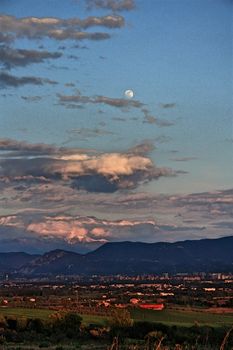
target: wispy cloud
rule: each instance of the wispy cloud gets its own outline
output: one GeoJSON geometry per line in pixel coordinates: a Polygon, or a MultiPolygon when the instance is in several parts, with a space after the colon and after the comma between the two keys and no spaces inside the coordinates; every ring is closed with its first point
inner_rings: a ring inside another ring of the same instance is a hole
{"type": "Polygon", "coordinates": [[[144,113],[143,123],[150,124],[154,124],[160,127],[168,127],[174,125],[174,122],[167,120],[156,117],[152,115],[148,109],[144,107],[145,108],[142,108],[143,115],[144,113]]]}
{"type": "Polygon", "coordinates": [[[75,128],[77,129],[72,129],[67,131],[70,136],[76,137],[77,135],[82,139],[87,139],[89,138],[102,136],[109,135],[113,135],[114,133],[110,131],[100,128],[75,128]]]}
{"type": "Polygon", "coordinates": [[[29,65],[33,63],[40,63],[46,61],[44,60],[61,58],[62,54],[58,52],[39,51],[35,50],[16,49],[5,46],[1,46],[3,47],[0,47],[0,64],[2,64],[5,69],[10,69],[14,67],[21,66],[25,66],[29,65]]]}
{"type": "Polygon", "coordinates": [[[27,102],[37,102],[41,100],[42,98],[42,96],[21,96],[21,98],[27,102]]]}
{"type": "Polygon", "coordinates": [[[73,95],[66,95],[58,94],[58,96],[59,102],[65,106],[70,103],[85,104],[101,104],[108,105],[113,107],[122,108],[128,108],[132,107],[137,108],[141,108],[143,105],[143,103],[137,100],[132,100],[121,98],[113,98],[105,96],[87,96],[83,95],[79,92],[73,95]]]}
{"type": "Polygon", "coordinates": [[[94,8],[107,9],[107,10],[118,11],[118,12],[123,11],[129,11],[134,9],[135,8],[135,4],[134,0],[86,0],[87,5],[87,9],[90,10],[94,8]]]}
{"type": "Polygon", "coordinates": [[[107,28],[109,29],[120,28],[124,26],[124,17],[116,15],[111,15],[99,17],[93,16],[83,19],[75,18],[65,19],[50,17],[33,17],[17,18],[13,16],[5,15],[0,15],[0,29],[1,33],[0,39],[4,42],[13,41],[11,40],[20,38],[37,39],[41,39],[45,37],[57,40],[65,40],[69,39],[74,40],[102,40],[110,38],[110,34],[103,32],[96,32],[82,31],[85,29],[98,26],[107,28]]]}
{"type": "Polygon", "coordinates": [[[9,74],[4,72],[0,72],[0,87],[4,88],[9,87],[19,87],[25,85],[42,85],[47,84],[54,85],[58,83],[56,81],[45,78],[31,76],[27,76],[19,77],[12,75],[9,74]]]}
{"type": "Polygon", "coordinates": [[[161,103],[160,106],[161,108],[166,109],[172,108],[176,107],[176,103],[172,102],[174,103],[161,103]]]}
{"type": "Polygon", "coordinates": [[[177,157],[175,158],[171,158],[172,161],[181,162],[185,162],[193,160],[195,160],[198,158],[196,157],[177,157]]]}

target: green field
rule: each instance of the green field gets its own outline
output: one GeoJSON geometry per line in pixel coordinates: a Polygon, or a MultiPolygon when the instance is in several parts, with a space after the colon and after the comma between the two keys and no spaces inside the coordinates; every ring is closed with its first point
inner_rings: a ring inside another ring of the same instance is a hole
{"type": "MultiPolygon", "coordinates": [[[[181,311],[166,309],[162,311],[144,310],[139,309],[135,308],[136,309],[131,309],[131,315],[134,320],[139,321],[157,322],[162,323],[169,325],[191,326],[195,324],[204,325],[209,325],[217,327],[224,326],[228,326],[233,324],[233,314],[213,314],[205,312],[191,311],[187,310],[185,311],[181,311]]],[[[15,308],[0,308],[0,315],[7,316],[34,318],[49,319],[49,316],[55,312],[51,310],[39,309],[15,308]]],[[[95,324],[104,325],[108,322],[108,318],[103,316],[89,315],[81,315],[83,319],[83,323],[87,325],[91,323],[95,324]]]]}
{"type": "Polygon", "coordinates": [[[233,325],[233,314],[215,314],[206,312],[190,311],[188,310],[184,311],[180,311],[168,309],[162,311],[144,310],[134,308],[131,313],[133,319],[139,321],[157,322],[162,323],[169,325],[191,326],[195,324],[204,325],[208,325],[218,327],[226,325],[233,325]]]}
{"type": "Polygon", "coordinates": [[[54,311],[50,310],[43,309],[39,309],[19,308],[13,308],[1,307],[0,310],[0,315],[7,316],[23,317],[28,318],[33,318],[48,319],[50,315],[54,313],[54,311]]]}
{"type": "MultiPolygon", "coordinates": [[[[9,308],[3,307],[5,308],[0,308],[0,315],[7,316],[12,316],[21,318],[25,317],[26,318],[39,318],[45,320],[49,319],[49,316],[55,312],[56,311],[43,309],[15,308],[9,308]]],[[[106,324],[108,318],[106,317],[99,316],[93,315],[81,315],[83,320],[83,323],[86,325],[91,324],[89,323],[104,325],[106,324]]]]}

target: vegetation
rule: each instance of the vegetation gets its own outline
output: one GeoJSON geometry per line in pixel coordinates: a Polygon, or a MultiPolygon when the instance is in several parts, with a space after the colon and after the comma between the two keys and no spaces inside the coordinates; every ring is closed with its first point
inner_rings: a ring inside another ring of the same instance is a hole
{"type": "MultiPolygon", "coordinates": [[[[117,316],[125,313],[124,319],[128,318],[129,326],[132,322],[131,318],[135,321],[144,321],[161,323],[169,325],[192,326],[196,324],[201,325],[207,325],[215,327],[229,326],[233,324],[233,314],[216,314],[207,312],[187,310],[183,311],[178,310],[166,309],[158,312],[151,310],[144,310],[137,308],[131,308],[130,313],[125,309],[113,309],[112,315],[116,322],[117,316]]],[[[54,315],[54,311],[50,310],[33,308],[34,309],[26,308],[0,308],[0,315],[7,316],[14,316],[18,318],[38,318],[44,320],[48,320],[54,315]]],[[[86,315],[82,315],[83,322],[86,326],[90,324],[106,325],[110,321],[108,316],[86,315]]]]}
{"type": "MultiPolygon", "coordinates": [[[[3,349],[15,350],[48,348],[52,350],[73,350],[77,349],[88,350],[94,349],[105,350],[194,350],[230,350],[233,346],[232,327],[219,323],[218,327],[197,323],[187,327],[186,318],[183,323],[179,321],[175,326],[171,322],[163,323],[155,322],[155,318],[160,316],[152,318],[151,312],[156,315],[163,315],[152,311],[143,315],[147,318],[147,321],[142,321],[133,320],[129,312],[125,309],[117,309],[113,310],[111,319],[95,323],[91,323],[90,315],[88,322],[76,313],[54,313],[44,310],[29,309],[26,317],[24,309],[17,309],[18,313],[13,315],[8,308],[8,313],[0,315],[0,348],[3,349]]],[[[138,317],[140,319],[141,315],[138,311],[134,318],[138,317]]],[[[148,310],[143,310],[144,314],[148,310]]],[[[165,313],[166,317],[170,315],[165,313]]]]}
{"type": "Polygon", "coordinates": [[[18,318],[24,318],[22,317],[31,318],[37,318],[41,319],[46,320],[54,313],[54,311],[45,309],[29,308],[11,308],[5,307],[7,308],[1,308],[0,310],[0,314],[4,316],[14,316],[18,318]]]}
{"type": "Polygon", "coordinates": [[[216,327],[228,326],[233,324],[233,314],[215,314],[207,312],[189,311],[190,310],[181,311],[166,309],[160,312],[156,312],[152,310],[145,310],[134,308],[131,313],[132,317],[135,321],[142,321],[157,322],[169,325],[194,326],[195,324],[200,325],[207,325],[211,326],[216,327]]]}

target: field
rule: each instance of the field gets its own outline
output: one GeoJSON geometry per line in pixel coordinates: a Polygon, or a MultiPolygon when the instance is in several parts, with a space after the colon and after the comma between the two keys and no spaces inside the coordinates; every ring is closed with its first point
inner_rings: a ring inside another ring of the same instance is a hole
{"type": "Polygon", "coordinates": [[[35,309],[23,308],[13,308],[1,307],[0,310],[0,315],[7,316],[23,317],[28,318],[39,318],[44,320],[48,319],[51,314],[55,312],[54,311],[43,309],[39,309],[33,308],[35,309]]]}
{"type": "MultiPolygon", "coordinates": [[[[181,311],[166,309],[162,311],[144,310],[138,309],[136,308],[131,310],[131,315],[134,320],[139,321],[157,322],[162,323],[169,325],[190,326],[195,324],[202,325],[208,325],[217,327],[224,326],[228,326],[233,324],[233,314],[214,314],[207,312],[202,312],[186,310],[187,311],[181,311]]],[[[40,309],[14,308],[0,308],[0,315],[8,316],[23,317],[34,318],[49,319],[49,316],[55,311],[40,309]]],[[[104,325],[107,321],[107,317],[92,315],[82,315],[84,325],[87,325],[91,323],[96,324],[104,325]]]]}
{"type": "Polygon", "coordinates": [[[207,312],[202,312],[186,310],[187,311],[181,311],[166,309],[162,311],[144,310],[137,309],[133,309],[131,314],[133,319],[139,321],[157,322],[162,323],[169,325],[191,326],[195,324],[202,325],[208,325],[216,327],[231,325],[233,324],[233,314],[215,314],[207,312]]]}
{"type": "MultiPolygon", "coordinates": [[[[0,308],[0,315],[7,316],[12,316],[21,318],[25,317],[26,318],[39,318],[44,320],[48,320],[49,318],[55,311],[43,309],[39,309],[33,308],[34,309],[24,308],[9,308],[3,307],[5,308],[0,308]]],[[[83,322],[86,326],[87,325],[91,323],[96,324],[103,325],[107,322],[107,317],[98,316],[94,315],[82,315],[83,322]]]]}

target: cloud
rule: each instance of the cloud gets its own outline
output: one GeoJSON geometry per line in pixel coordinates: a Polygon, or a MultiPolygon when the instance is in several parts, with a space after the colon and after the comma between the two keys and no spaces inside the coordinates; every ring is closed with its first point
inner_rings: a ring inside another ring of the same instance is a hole
{"type": "Polygon", "coordinates": [[[66,131],[71,135],[72,135],[76,137],[77,135],[82,139],[87,139],[89,138],[103,136],[107,135],[111,135],[115,134],[113,132],[98,128],[75,128],[77,129],[73,129],[66,131]]]}
{"type": "MultiPolygon", "coordinates": [[[[151,124],[155,124],[159,127],[168,127],[174,125],[174,122],[158,118],[151,115],[149,109],[145,105],[145,104],[138,100],[133,99],[119,98],[114,98],[106,96],[100,96],[96,95],[94,96],[90,96],[82,95],[80,91],[77,91],[76,94],[72,95],[57,94],[58,100],[59,100],[59,104],[64,106],[67,108],[79,108],[87,104],[102,104],[122,109],[123,111],[132,108],[139,109],[143,116],[143,123],[151,124]]],[[[133,116],[132,120],[137,120],[139,119],[133,116]]],[[[114,117],[113,120],[119,120],[119,118],[114,117]]],[[[125,120],[120,119],[120,122],[125,120]]]]}
{"type": "Polygon", "coordinates": [[[54,245],[51,249],[57,248],[62,242],[66,247],[80,249],[80,247],[92,247],[94,243],[97,246],[110,241],[120,241],[125,240],[150,242],[163,241],[175,241],[174,235],[182,234],[185,236],[196,232],[200,234],[206,228],[199,226],[189,226],[161,225],[152,219],[142,219],[138,220],[132,219],[108,220],[85,216],[73,216],[64,214],[58,215],[46,215],[42,214],[33,216],[33,214],[29,220],[29,216],[24,214],[7,216],[0,217],[0,232],[5,231],[9,241],[9,235],[12,241],[17,240],[17,242],[21,241],[28,242],[28,246],[34,242],[34,250],[36,240],[38,245],[44,248],[45,242],[49,241],[50,245],[54,245]]]}
{"type": "Polygon", "coordinates": [[[25,85],[41,85],[48,84],[53,85],[57,84],[57,82],[46,78],[35,77],[33,76],[28,76],[18,77],[4,72],[0,72],[0,87],[4,88],[9,86],[10,87],[19,87],[25,85]]]}
{"type": "Polygon", "coordinates": [[[155,124],[160,127],[168,127],[174,125],[174,122],[158,118],[154,116],[152,116],[147,108],[142,108],[142,111],[144,115],[143,123],[151,124],[155,124]]]}
{"type": "Polygon", "coordinates": [[[3,138],[1,139],[0,140],[0,152],[5,151],[9,152],[10,151],[15,151],[19,152],[17,154],[18,156],[24,154],[24,155],[28,155],[30,156],[34,154],[41,154],[39,155],[46,154],[50,154],[60,150],[60,149],[53,146],[47,145],[42,143],[34,144],[27,143],[26,141],[19,141],[11,139],[3,138]]]}
{"type": "Polygon", "coordinates": [[[12,35],[8,34],[0,33],[0,43],[6,43],[8,44],[14,41],[14,37],[12,35]]]}
{"type": "Polygon", "coordinates": [[[42,98],[42,96],[21,96],[21,98],[27,102],[37,102],[41,100],[42,98]]]}
{"type": "Polygon", "coordinates": [[[90,10],[94,8],[107,9],[107,10],[118,11],[129,11],[134,9],[135,7],[135,5],[134,0],[87,0],[87,9],[90,10]]]}
{"type": "Polygon", "coordinates": [[[79,92],[74,95],[66,95],[58,94],[59,102],[65,106],[70,103],[85,104],[102,104],[107,105],[118,108],[141,108],[143,105],[143,103],[137,100],[132,100],[121,98],[112,98],[105,96],[88,96],[82,95],[79,92]]]}
{"type": "MultiPolygon", "coordinates": [[[[42,251],[60,247],[77,250],[84,249],[91,249],[107,241],[133,240],[150,242],[161,241],[174,241],[187,239],[210,238],[215,238],[232,234],[233,216],[233,189],[229,190],[189,194],[184,195],[178,194],[170,195],[118,190],[112,190],[106,191],[106,186],[118,188],[117,182],[112,185],[108,178],[103,176],[102,180],[106,184],[96,185],[103,192],[87,191],[87,187],[94,181],[98,183],[100,175],[90,174],[90,182],[84,182],[85,191],[77,190],[68,177],[59,180],[55,177],[39,178],[33,176],[1,179],[0,184],[0,204],[2,214],[0,221],[1,249],[15,247],[16,241],[23,250],[41,249],[42,251]],[[91,216],[86,216],[87,211],[91,216]]],[[[77,152],[73,151],[73,158],[77,159],[77,152]]],[[[87,159],[85,152],[80,158],[87,159]]],[[[58,157],[65,153],[61,152],[58,157]]],[[[70,158],[71,154],[67,154],[70,158]]]]}
{"type": "Polygon", "coordinates": [[[99,245],[108,241],[115,240],[122,240],[127,233],[128,232],[127,238],[131,237],[138,231],[144,229],[145,237],[154,232],[155,236],[157,228],[154,220],[131,220],[127,219],[123,220],[105,220],[94,217],[88,217],[64,215],[57,215],[53,216],[43,215],[33,215],[29,221],[28,215],[21,214],[17,215],[5,216],[0,217],[0,233],[4,227],[8,233],[11,229],[13,233],[11,238],[18,239],[23,236],[24,239],[33,238],[45,239],[54,240],[55,245],[58,240],[62,240],[72,246],[73,245],[91,243],[98,243],[99,245]]]}
{"type": "Polygon", "coordinates": [[[129,149],[128,153],[130,153],[140,155],[145,155],[151,152],[155,149],[154,142],[151,140],[144,140],[143,142],[129,149]]]}
{"type": "Polygon", "coordinates": [[[75,84],[71,82],[67,83],[65,83],[65,86],[68,87],[75,87],[75,84]]]}
{"type": "Polygon", "coordinates": [[[164,109],[174,108],[176,105],[176,103],[162,103],[161,102],[160,107],[164,109]]]}
{"type": "Polygon", "coordinates": [[[195,160],[198,158],[196,157],[180,157],[178,158],[171,158],[172,161],[180,162],[184,162],[188,161],[195,160]]]}
{"type": "Polygon", "coordinates": [[[117,153],[118,152],[94,154],[83,153],[73,150],[51,147],[44,145],[32,145],[11,140],[2,140],[0,144],[0,150],[5,151],[16,151],[11,155],[7,154],[7,159],[3,156],[0,162],[0,175],[2,179],[9,179],[9,181],[23,181],[35,179],[46,179],[52,181],[63,181],[73,188],[80,190],[85,190],[91,192],[115,192],[119,190],[133,189],[144,183],[157,179],[164,176],[174,176],[175,174],[172,170],[167,168],[158,167],[144,154],[149,152],[151,146],[148,142],[131,149],[129,152],[117,153]]]}
{"type": "Polygon", "coordinates": [[[17,18],[13,16],[4,15],[0,15],[0,32],[2,33],[0,39],[5,42],[18,38],[39,39],[46,37],[57,40],[65,40],[69,39],[74,40],[82,40],[86,39],[91,40],[102,40],[110,38],[110,34],[101,32],[90,32],[82,31],[82,29],[86,29],[98,26],[110,29],[120,28],[124,26],[124,17],[116,15],[111,15],[100,17],[93,16],[83,19],[75,18],[65,19],[50,17],[41,17],[43,18],[33,17],[17,18]]]}
{"type": "Polygon", "coordinates": [[[154,140],[156,143],[160,143],[161,144],[170,142],[172,139],[170,136],[160,135],[156,137],[155,136],[154,140]]]}
{"type": "Polygon", "coordinates": [[[71,186],[77,189],[84,189],[91,192],[114,192],[120,189],[128,189],[137,187],[140,184],[165,176],[172,176],[172,171],[165,168],[158,168],[154,166],[150,159],[146,157],[126,154],[114,153],[104,154],[96,156],[92,156],[76,154],[68,155],[55,158],[49,157],[22,158],[4,159],[1,162],[1,170],[0,175],[4,177],[24,179],[33,177],[38,178],[42,177],[47,179],[56,180],[63,180],[71,183],[71,186]]]}
{"type": "Polygon", "coordinates": [[[88,32],[76,31],[71,30],[55,29],[57,30],[52,30],[50,31],[48,36],[51,38],[58,40],[69,40],[67,39],[74,40],[92,40],[97,41],[109,39],[111,37],[110,34],[106,33],[93,32],[93,33],[88,32]]]}
{"type": "Polygon", "coordinates": [[[62,56],[62,54],[58,52],[39,51],[35,50],[15,49],[6,46],[2,46],[1,48],[0,46],[0,64],[2,64],[3,65],[5,69],[10,69],[14,67],[21,66],[25,66],[29,65],[33,63],[39,63],[43,62],[48,59],[56,59],[62,56]]]}

